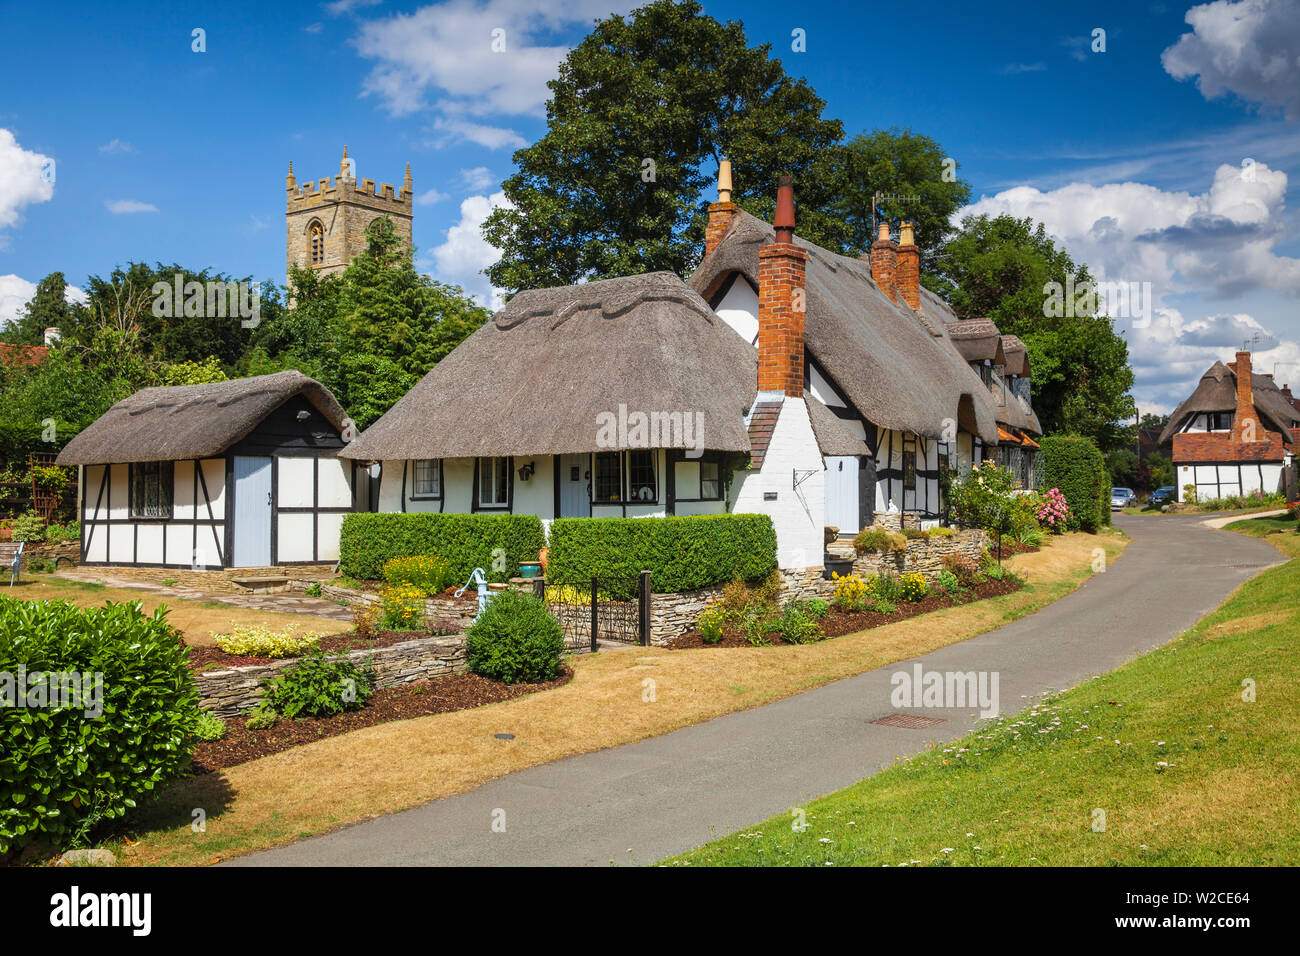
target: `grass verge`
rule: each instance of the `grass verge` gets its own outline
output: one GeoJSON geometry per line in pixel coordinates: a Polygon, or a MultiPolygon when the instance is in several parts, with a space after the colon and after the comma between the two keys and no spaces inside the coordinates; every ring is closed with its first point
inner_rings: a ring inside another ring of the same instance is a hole
{"type": "Polygon", "coordinates": [[[573,682],[556,690],[494,705],[367,728],[177,784],[134,818],[129,836],[107,842],[127,863],[141,865],[187,865],[207,863],[287,842],[475,788],[498,776],[560,758],[621,745],[766,703],[981,634],[1030,613],[1074,590],[1090,576],[1094,549],[1101,545],[1113,561],[1127,542],[1123,535],[1111,529],[1099,536],[1072,534],[1055,538],[1040,552],[1015,556],[1003,562],[1029,580],[1023,591],[808,645],[744,649],[683,651],[637,648],[575,657],[573,682]],[[191,830],[192,812],[197,806],[207,813],[205,833],[191,830]],[[643,700],[644,679],[655,679],[655,701],[643,700]],[[494,739],[501,731],[516,735],[512,741],[494,739]]]}
{"type": "Polygon", "coordinates": [[[795,833],[790,815],[773,818],[666,861],[668,865],[1056,865],[1164,865],[1197,866],[1296,865],[1300,860],[1300,700],[1300,676],[1294,667],[1295,640],[1300,628],[1300,534],[1294,534],[1295,520],[1270,518],[1235,521],[1228,529],[1265,538],[1293,560],[1242,585],[1225,603],[1172,643],[1086,683],[804,807],[807,829],[795,833]]]}

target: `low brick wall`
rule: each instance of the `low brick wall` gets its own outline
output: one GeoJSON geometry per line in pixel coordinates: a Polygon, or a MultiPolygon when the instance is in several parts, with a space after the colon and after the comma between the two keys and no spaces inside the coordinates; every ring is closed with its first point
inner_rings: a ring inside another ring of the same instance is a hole
{"type": "MultiPolygon", "coordinates": [[[[376,688],[382,688],[453,673],[461,669],[465,661],[464,635],[418,638],[388,647],[350,651],[347,656],[359,664],[369,660],[373,664],[376,688]]],[[[201,707],[221,717],[238,716],[256,707],[262,698],[261,680],[275,675],[296,663],[295,657],[261,665],[247,665],[203,672],[197,675],[201,707]]]]}

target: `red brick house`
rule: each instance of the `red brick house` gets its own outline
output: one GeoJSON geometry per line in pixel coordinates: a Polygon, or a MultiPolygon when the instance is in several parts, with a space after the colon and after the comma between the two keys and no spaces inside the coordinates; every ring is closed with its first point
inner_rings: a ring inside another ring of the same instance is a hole
{"type": "Polygon", "coordinates": [[[1252,372],[1250,351],[1238,351],[1234,363],[1217,362],[1205,373],[1193,394],[1178,406],[1160,437],[1161,446],[1170,446],[1179,501],[1185,500],[1185,487],[1194,486],[1198,500],[1215,499],[1258,492],[1271,493],[1288,491],[1287,474],[1294,482],[1294,460],[1300,438],[1300,411],[1279,389],[1270,375],[1252,372]]]}

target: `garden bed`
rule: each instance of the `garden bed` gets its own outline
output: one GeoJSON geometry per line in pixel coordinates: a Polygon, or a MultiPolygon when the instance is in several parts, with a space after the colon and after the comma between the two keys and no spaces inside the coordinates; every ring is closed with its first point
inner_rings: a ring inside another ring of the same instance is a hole
{"type": "MultiPolygon", "coordinates": [[[[446,636],[460,633],[463,629],[460,625],[452,623],[445,626],[435,625],[426,629],[399,631],[375,631],[375,637],[368,639],[359,638],[352,632],[322,636],[317,646],[320,650],[330,653],[345,653],[356,650],[369,650],[392,646],[424,637],[446,636]]],[[[230,654],[215,646],[191,646],[188,661],[191,668],[198,672],[250,665],[260,665],[293,660],[299,655],[283,658],[273,658],[230,654]]]]}
{"type": "MultiPolygon", "coordinates": [[[[832,605],[825,617],[820,622],[825,638],[837,637],[896,622],[930,612],[1012,593],[1021,589],[1024,585],[1014,580],[989,580],[980,583],[959,598],[932,593],[917,602],[899,601],[893,614],[883,614],[874,610],[845,611],[832,605]]],[[[714,644],[705,644],[697,627],[663,645],[672,650],[726,647],[753,647],[739,628],[729,627],[724,629],[722,641],[714,644]]],[[[782,646],[788,644],[778,634],[770,633],[765,636],[771,646],[782,646]]]]}
{"type": "Polygon", "coordinates": [[[323,718],[281,719],[272,727],[261,730],[248,730],[245,718],[226,718],[226,733],[220,740],[197,742],[191,763],[196,774],[210,773],[332,736],[388,722],[478,707],[562,686],[573,678],[573,670],[566,666],[558,679],[542,683],[508,685],[470,673],[449,675],[376,690],[363,709],[323,718]]]}

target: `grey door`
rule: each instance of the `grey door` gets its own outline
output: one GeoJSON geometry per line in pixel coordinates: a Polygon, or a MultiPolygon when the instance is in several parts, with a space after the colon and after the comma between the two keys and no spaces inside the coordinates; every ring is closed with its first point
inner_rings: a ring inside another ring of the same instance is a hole
{"type": "Polygon", "coordinates": [[[232,567],[262,567],[271,565],[272,479],[272,459],[268,457],[245,457],[235,456],[233,464],[235,486],[232,567]]]}
{"type": "Polygon", "coordinates": [[[555,477],[560,484],[560,517],[586,517],[590,515],[590,494],[589,490],[590,472],[590,457],[585,454],[568,454],[559,456],[559,474],[555,477]]]}
{"type": "Polygon", "coordinates": [[[825,505],[825,522],[827,526],[837,527],[842,534],[856,534],[859,529],[859,499],[858,486],[859,466],[857,457],[826,457],[825,505]]]}

